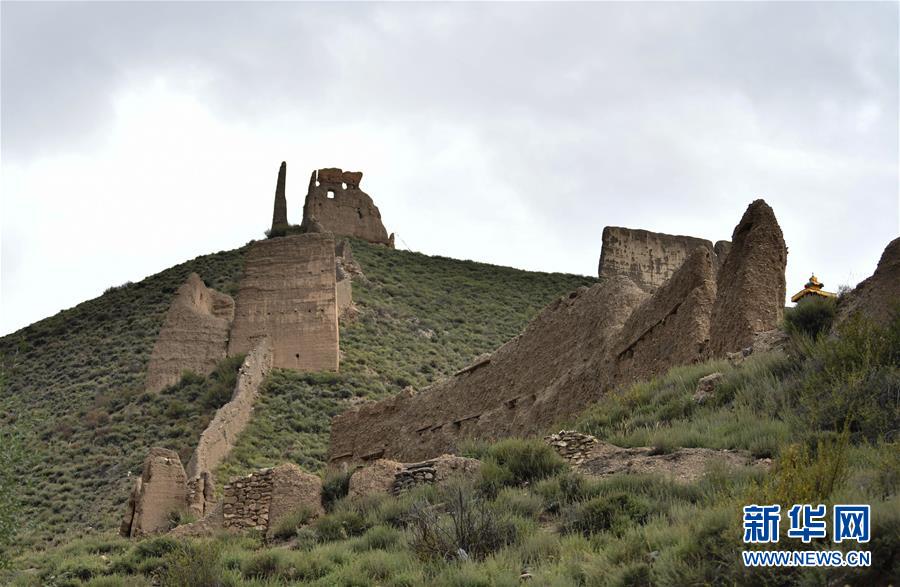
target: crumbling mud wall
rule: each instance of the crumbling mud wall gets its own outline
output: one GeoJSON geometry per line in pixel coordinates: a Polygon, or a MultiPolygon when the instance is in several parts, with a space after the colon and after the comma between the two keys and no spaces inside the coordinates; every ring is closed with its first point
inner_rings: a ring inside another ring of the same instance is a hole
{"type": "Polygon", "coordinates": [[[350,172],[335,168],[325,168],[312,172],[303,212],[304,224],[310,217],[315,217],[322,226],[336,235],[351,236],[381,244],[390,244],[390,239],[382,222],[380,212],[369,195],[362,191],[359,186],[362,178],[362,172],[350,172]]]}
{"type": "Polygon", "coordinates": [[[707,248],[715,260],[713,245],[710,241],[689,236],[670,235],[643,230],[609,226],[604,228],[602,235],[602,245],[598,271],[599,277],[626,276],[639,286],[648,291],[653,291],[663,285],[682,264],[694,249],[701,247],[707,248]]]}
{"type": "Polygon", "coordinates": [[[622,382],[638,379],[648,379],[663,373],[674,365],[696,362],[706,355],[709,341],[710,317],[716,294],[715,270],[711,253],[706,246],[697,247],[667,282],[633,312],[624,326],[615,350],[614,367],[616,381],[622,382]]]}
{"type": "Polygon", "coordinates": [[[124,537],[135,537],[167,531],[170,527],[170,516],[176,512],[181,512],[187,509],[187,499],[186,476],[178,455],[172,450],[161,448],[151,448],[144,462],[142,476],[136,480],[126,508],[126,514],[119,531],[124,537]]]}
{"type": "Polygon", "coordinates": [[[503,346],[487,359],[479,361],[448,380],[436,384],[418,393],[408,391],[380,402],[360,405],[333,419],[329,459],[332,467],[384,457],[400,461],[416,461],[455,451],[460,440],[469,437],[490,439],[532,433],[557,419],[580,411],[589,397],[599,397],[606,389],[605,366],[611,343],[633,309],[648,296],[626,278],[619,277],[607,280],[590,288],[582,288],[552,303],[517,337],[503,346]]]}
{"type": "Polygon", "coordinates": [[[251,418],[260,387],[272,366],[272,349],[268,337],[262,337],[254,341],[254,346],[246,356],[239,370],[238,377],[231,400],[216,411],[212,421],[202,433],[187,467],[188,478],[193,479],[200,478],[202,473],[211,474],[231,451],[238,436],[245,428],[251,418]]]}
{"type": "Polygon", "coordinates": [[[406,462],[456,452],[460,439],[475,438],[488,441],[508,436],[530,436],[585,409],[611,389],[662,373],[674,366],[699,361],[708,356],[717,312],[726,334],[749,332],[751,336],[770,330],[784,303],[784,245],[770,208],[762,201],[753,203],[734,232],[735,242],[727,256],[718,275],[711,243],[701,242],[673,269],[670,278],[650,294],[626,276],[613,274],[591,288],[581,288],[549,305],[519,336],[455,375],[418,393],[409,390],[385,400],[355,407],[333,418],[329,462],[332,469],[383,458],[406,462]],[[745,296],[750,306],[733,308],[730,304],[736,291],[745,296]],[[765,280],[763,288],[751,284],[750,275],[765,280]],[[732,316],[721,312],[733,312],[739,329],[730,327],[732,316]],[[726,300],[719,299],[724,287],[726,300]]]}
{"type": "Polygon", "coordinates": [[[179,381],[184,371],[191,371],[203,375],[210,373],[219,361],[225,358],[230,324],[234,315],[234,303],[231,297],[207,287],[196,273],[191,273],[185,283],[180,287],[167,312],[166,317],[155,344],[149,360],[146,388],[150,392],[155,393],[179,381]]]}
{"type": "Polygon", "coordinates": [[[892,317],[892,313],[900,310],[898,306],[900,302],[900,237],[890,242],[885,249],[873,275],[860,283],[842,299],[838,310],[837,323],[842,322],[854,314],[858,313],[878,324],[885,325],[892,317]]]}
{"type": "Polygon", "coordinates": [[[783,235],[772,208],[760,199],[750,204],[733,232],[731,248],[717,275],[717,293],[712,312],[710,331],[710,351],[713,356],[724,356],[729,352],[735,352],[752,345],[756,334],[777,328],[783,317],[786,288],[785,274],[787,251],[783,235]]]}
{"type": "Polygon", "coordinates": [[[307,371],[338,370],[339,352],[335,271],[334,239],[328,232],[287,236],[255,242],[248,251],[238,293],[228,350],[230,355],[250,352],[254,339],[265,336],[269,338],[273,354],[272,367],[307,371]]]}

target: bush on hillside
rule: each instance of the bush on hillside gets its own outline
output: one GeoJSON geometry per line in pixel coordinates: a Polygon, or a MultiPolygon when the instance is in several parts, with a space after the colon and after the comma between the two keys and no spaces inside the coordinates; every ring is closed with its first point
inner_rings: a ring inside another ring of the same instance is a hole
{"type": "Polygon", "coordinates": [[[499,442],[491,446],[487,451],[486,459],[509,473],[506,477],[507,484],[520,485],[537,481],[552,476],[565,470],[567,466],[566,461],[559,456],[552,447],[537,439],[523,439],[511,438],[499,442]]]}
{"type": "Polygon", "coordinates": [[[476,498],[474,493],[458,486],[452,493],[446,508],[446,514],[429,502],[420,502],[414,508],[411,514],[412,541],[411,545],[416,554],[423,560],[480,560],[503,547],[515,543],[518,537],[517,526],[508,519],[500,518],[489,506],[485,500],[476,498]]]}
{"type": "Polygon", "coordinates": [[[784,324],[786,332],[790,334],[798,333],[813,337],[828,333],[833,325],[837,305],[836,298],[824,298],[816,296],[803,300],[791,308],[786,308],[784,314],[784,324]]]}

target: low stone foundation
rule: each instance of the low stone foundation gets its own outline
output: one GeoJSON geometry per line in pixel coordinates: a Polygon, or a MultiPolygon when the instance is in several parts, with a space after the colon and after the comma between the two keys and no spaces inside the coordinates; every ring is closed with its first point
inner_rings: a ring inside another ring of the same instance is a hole
{"type": "Polygon", "coordinates": [[[229,529],[253,529],[264,531],[268,528],[269,512],[273,490],[273,469],[268,468],[234,480],[223,487],[223,508],[224,528],[229,529]]]}
{"type": "Polygon", "coordinates": [[[593,448],[597,445],[598,441],[595,437],[572,430],[563,430],[557,433],[544,437],[545,442],[555,449],[558,454],[568,461],[571,465],[578,466],[584,462],[593,448]]]}

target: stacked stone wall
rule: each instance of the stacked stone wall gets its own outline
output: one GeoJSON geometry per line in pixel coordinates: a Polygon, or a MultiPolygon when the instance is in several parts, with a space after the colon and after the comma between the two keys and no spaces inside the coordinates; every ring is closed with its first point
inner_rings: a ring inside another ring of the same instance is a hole
{"type": "Polygon", "coordinates": [[[262,531],[267,531],[269,520],[269,512],[273,491],[273,469],[264,469],[234,480],[224,486],[223,491],[223,511],[224,527],[228,529],[245,530],[252,529],[262,531]]]}

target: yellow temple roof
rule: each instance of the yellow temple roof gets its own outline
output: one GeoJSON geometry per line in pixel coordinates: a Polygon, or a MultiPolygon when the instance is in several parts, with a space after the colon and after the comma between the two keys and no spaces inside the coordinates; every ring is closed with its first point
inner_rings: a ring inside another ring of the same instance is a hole
{"type": "Polygon", "coordinates": [[[834,293],[825,291],[823,290],[824,284],[818,280],[814,273],[813,273],[803,289],[792,296],[791,301],[796,303],[803,298],[810,295],[818,296],[826,298],[836,297],[834,293]]]}

